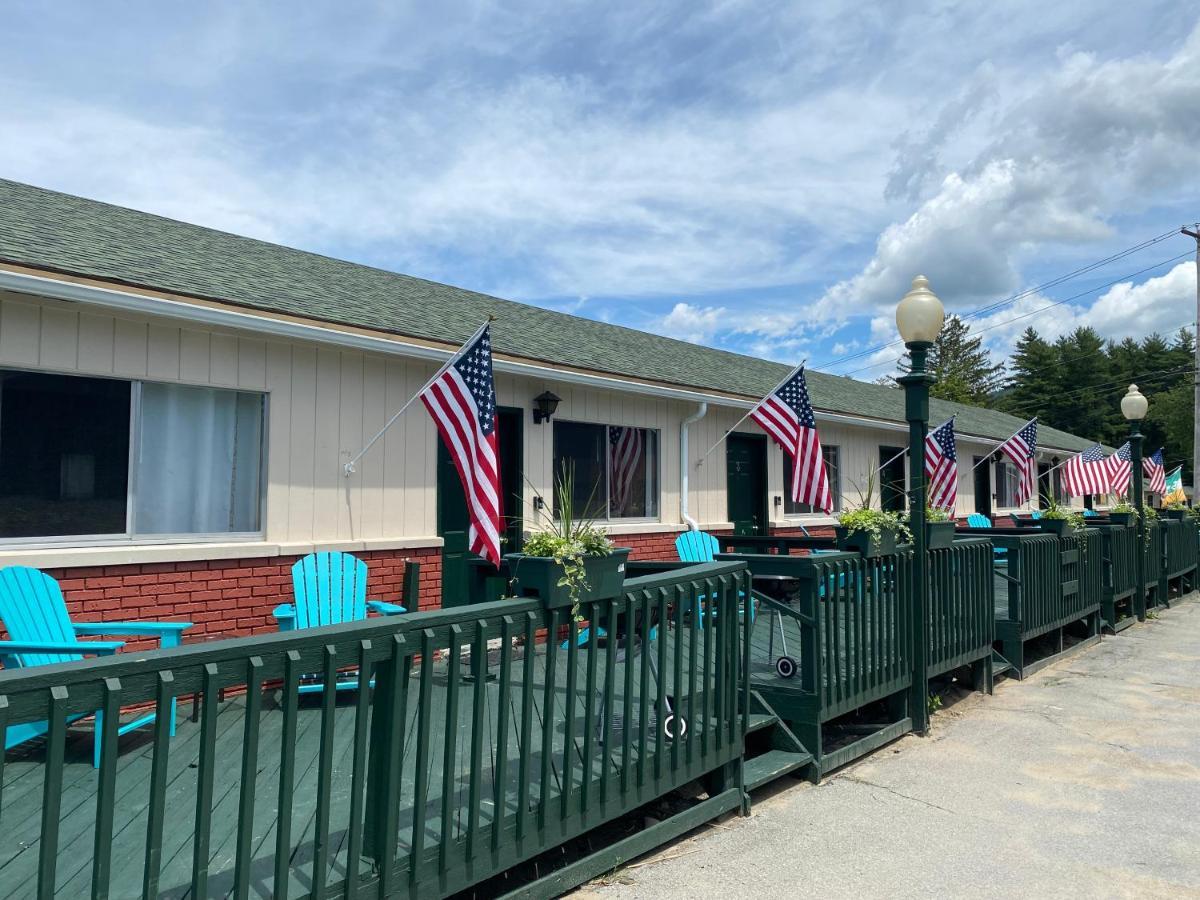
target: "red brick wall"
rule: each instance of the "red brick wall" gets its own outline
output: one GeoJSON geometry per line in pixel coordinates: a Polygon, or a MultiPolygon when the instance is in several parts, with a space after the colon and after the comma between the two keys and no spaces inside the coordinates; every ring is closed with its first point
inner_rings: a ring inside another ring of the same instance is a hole
{"type": "MultiPolygon", "coordinates": [[[[183,620],[195,623],[186,636],[213,635],[232,637],[274,631],[278,627],[271,613],[275,606],[292,601],[291,568],[299,556],[56,568],[46,570],[62,587],[71,617],[83,621],[156,620],[183,620]]],[[[368,597],[396,603],[400,598],[407,559],[421,564],[419,610],[441,607],[441,549],[432,547],[355,553],[369,566],[368,597]]],[[[632,547],[632,559],[674,559],[677,530],[618,536],[617,545],[632,547]]],[[[831,526],[808,529],[813,536],[832,536],[831,526]]],[[[772,529],[774,534],[802,535],[799,528],[772,529]]],[[[152,642],[130,642],[129,649],[151,646],[152,642]]]]}
{"type": "MultiPolygon", "coordinates": [[[[275,606],[292,600],[291,568],[299,556],[166,563],[152,563],[83,568],[59,568],[46,570],[62,587],[71,617],[83,621],[154,620],[183,620],[195,623],[185,637],[206,634],[234,637],[277,629],[271,613],[275,606]]],[[[368,598],[398,603],[407,559],[420,564],[420,610],[440,607],[441,559],[440,548],[416,548],[355,553],[369,565],[368,598]]]]}

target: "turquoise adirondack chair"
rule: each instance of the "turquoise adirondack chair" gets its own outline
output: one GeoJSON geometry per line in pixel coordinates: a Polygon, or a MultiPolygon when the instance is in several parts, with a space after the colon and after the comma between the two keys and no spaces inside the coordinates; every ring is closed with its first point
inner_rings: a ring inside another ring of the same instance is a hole
{"type": "MultiPolygon", "coordinates": [[[[367,619],[368,610],[385,616],[407,612],[405,607],[387,602],[366,599],[368,568],[366,563],[351,554],[333,551],[308,554],[292,566],[294,604],[281,604],[272,611],[281,632],[367,619]]],[[[302,694],[324,691],[325,684],[305,682],[298,688],[302,694]]],[[[336,690],[355,689],[359,681],[355,678],[338,680],[336,690]]]]}
{"type": "MultiPolygon", "coordinates": [[[[700,564],[715,561],[715,556],[720,550],[720,544],[713,535],[702,531],[684,531],[675,540],[675,547],[680,560],[684,562],[700,564]]],[[[705,598],[702,596],[697,599],[696,620],[703,628],[703,617],[698,614],[705,598]]],[[[750,619],[753,623],[755,612],[755,602],[751,597],[750,608],[750,619]]],[[[739,596],[744,606],[744,595],[739,591],[739,596]]],[[[715,610],[710,614],[715,617],[715,610]]]]}
{"type": "MultiPolygon", "coordinates": [[[[81,641],[80,637],[93,635],[156,636],[162,648],[179,647],[182,632],[193,626],[188,622],[74,622],[70,619],[60,586],[52,577],[34,568],[11,566],[0,570],[0,617],[11,639],[0,643],[0,663],[4,668],[29,667],[81,660],[88,656],[110,656],[124,645],[124,641],[81,641]]],[[[48,729],[46,720],[8,726],[5,739],[6,750],[45,734],[48,729]]],[[[71,723],[92,714],[95,720],[94,765],[99,768],[101,749],[102,711],[71,716],[71,723]]],[[[157,717],[151,712],[119,726],[116,733],[120,736],[151,723],[157,717]]],[[[175,703],[172,699],[169,733],[175,735],[175,703]]]]}
{"type": "Polygon", "coordinates": [[[1099,513],[1093,509],[1085,508],[1083,511],[1083,516],[1086,518],[1099,516],[1099,513]]]}
{"type": "Polygon", "coordinates": [[[1039,508],[1031,511],[1030,515],[1032,520],[1040,520],[1042,517],[1042,512],[1039,508]]]}
{"type": "MultiPolygon", "coordinates": [[[[981,513],[975,512],[968,515],[967,520],[968,526],[972,528],[991,529],[993,525],[992,521],[985,515],[981,513]]],[[[994,547],[994,559],[999,560],[1006,557],[1006,548],[994,547]]]]}

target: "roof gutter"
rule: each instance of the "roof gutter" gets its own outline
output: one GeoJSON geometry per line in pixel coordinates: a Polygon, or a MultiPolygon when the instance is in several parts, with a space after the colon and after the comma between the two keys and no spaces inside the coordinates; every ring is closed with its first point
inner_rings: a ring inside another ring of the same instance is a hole
{"type": "MultiPolygon", "coordinates": [[[[288,339],[312,341],[371,352],[444,362],[451,351],[394,338],[386,338],[346,331],[333,327],[279,319],[238,310],[199,304],[0,269],[0,289],[58,300],[91,304],[129,313],[165,317],[216,327],[246,330],[288,339]]],[[[590,387],[695,403],[709,403],[736,409],[750,409],[758,400],[654,384],[604,375],[561,369],[529,362],[499,358],[494,360],[494,371],[540,379],[549,379],[590,387]]],[[[907,423],[818,410],[814,410],[815,418],[821,421],[852,423],[889,431],[908,432],[907,423]]],[[[964,438],[987,444],[998,444],[1002,441],[963,434],[964,438]]]]}

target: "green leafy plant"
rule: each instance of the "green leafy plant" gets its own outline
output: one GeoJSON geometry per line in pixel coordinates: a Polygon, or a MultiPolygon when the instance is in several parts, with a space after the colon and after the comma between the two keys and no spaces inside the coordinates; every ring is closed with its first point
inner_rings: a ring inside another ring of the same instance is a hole
{"type": "Polygon", "coordinates": [[[935,523],[952,521],[952,517],[949,512],[939,507],[935,508],[927,505],[925,512],[925,519],[927,523],[935,523]]]}
{"type": "Polygon", "coordinates": [[[879,540],[884,531],[894,531],[901,542],[912,541],[912,533],[898,512],[891,512],[873,508],[871,504],[875,488],[875,474],[873,470],[869,475],[865,489],[858,485],[859,503],[854,507],[846,510],[838,515],[838,523],[846,530],[847,534],[862,533],[869,535],[873,540],[879,540]]]}
{"type": "Polygon", "coordinates": [[[1172,500],[1166,504],[1164,508],[1168,510],[1183,510],[1188,508],[1184,502],[1177,500],[1172,500]]]}
{"type": "Polygon", "coordinates": [[[1041,514],[1042,519],[1062,521],[1067,521],[1075,532],[1082,532],[1086,527],[1086,521],[1082,512],[1061,505],[1056,500],[1050,499],[1041,514]]]}
{"type": "MultiPolygon", "coordinates": [[[[573,463],[565,459],[555,483],[558,512],[557,517],[542,510],[544,529],[531,533],[524,542],[523,551],[526,555],[552,558],[562,569],[563,573],[556,585],[565,588],[572,602],[572,614],[577,620],[581,593],[590,587],[586,576],[585,558],[607,556],[613,551],[613,544],[605,532],[590,520],[577,515],[574,504],[575,477],[573,463]]],[[[590,509],[598,486],[593,484],[592,492],[583,508],[590,509]]]]}
{"type": "Polygon", "coordinates": [[[1110,508],[1110,512],[1121,513],[1132,513],[1136,514],[1137,511],[1133,505],[1125,498],[1120,498],[1116,504],[1110,508]]]}
{"type": "Polygon", "coordinates": [[[927,714],[932,715],[943,707],[943,700],[940,694],[931,694],[927,696],[927,714]]]}

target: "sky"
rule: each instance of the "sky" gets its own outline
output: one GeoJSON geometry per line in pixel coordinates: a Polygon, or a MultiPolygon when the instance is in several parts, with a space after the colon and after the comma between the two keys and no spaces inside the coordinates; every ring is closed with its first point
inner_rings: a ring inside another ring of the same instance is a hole
{"type": "Polygon", "coordinates": [[[0,38],[0,176],[699,343],[871,380],[895,368],[894,306],[916,274],[925,274],[949,311],[965,315],[1001,358],[1027,326],[1051,338],[1084,323],[1115,339],[1190,326],[1196,316],[1194,242],[1176,233],[1200,215],[1200,6],[1175,2],[811,3],[781,2],[553,2],[100,4],[66,1],[9,4],[0,38]]]}

